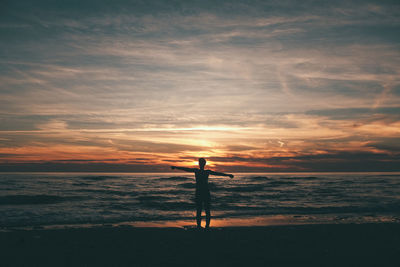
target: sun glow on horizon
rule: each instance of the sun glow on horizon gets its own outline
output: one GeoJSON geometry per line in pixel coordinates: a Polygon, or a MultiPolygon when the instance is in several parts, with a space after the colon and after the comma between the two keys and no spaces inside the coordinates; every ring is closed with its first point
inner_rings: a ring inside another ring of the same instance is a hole
{"type": "Polygon", "coordinates": [[[0,18],[0,45],[4,51],[0,65],[0,170],[69,170],[73,169],[143,171],[167,171],[170,165],[196,166],[198,157],[208,158],[210,167],[235,171],[349,171],[356,170],[399,171],[400,115],[399,4],[368,0],[364,6],[352,1],[330,2],[322,6],[304,2],[300,8],[292,8],[297,4],[278,1],[259,1],[255,3],[221,3],[218,9],[190,1],[183,1],[181,8],[170,8],[168,4],[155,4],[151,1],[133,2],[122,9],[111,10],[101,0],[90,11],[64,2],[65,8],[48,3],[27,4],[23,0],[10,2],[0,18]]]}

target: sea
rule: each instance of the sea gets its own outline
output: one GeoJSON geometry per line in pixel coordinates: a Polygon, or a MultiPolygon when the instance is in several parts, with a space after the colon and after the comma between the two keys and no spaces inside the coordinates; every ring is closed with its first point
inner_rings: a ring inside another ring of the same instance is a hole
{"type": "MultiPolygon", "coordinates": [[[[126,225],[137,226],[165,226],[188,227],[195,224],[195,209],[194,198],[195,182],[193,173],[175,172],[173,173],[0,173],[0,229],[4,230],[16,228],[41,228],[103,225],[120,226],[126,225]]],[[[288,224],[359,223],[400,222],[400,173],[236,173],[234,179],[210,176],[212,226],[242,226],[288,224]]]]}

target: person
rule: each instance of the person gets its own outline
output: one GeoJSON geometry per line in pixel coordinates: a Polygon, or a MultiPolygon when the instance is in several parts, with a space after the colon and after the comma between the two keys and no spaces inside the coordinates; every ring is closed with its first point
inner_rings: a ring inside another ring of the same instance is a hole
{"type": "Polygon", "coordinates": [[[208,179],[209,175],[222,176],[227,176],[233,179],[234,175],[220,172],[217,172],[209,170],[205,170],[204,168],[206,164],[206,160],[203,158],[199,158],[199,168],[189,168],[183,167],[171,166],[171,169],[176,169],[195,173],[196,183],[195,199],[196,207],[196,214],[197,228],[201,228],[201,216],[203,205],[205,210],[206,216],[206,228],[209,228],[211,219],[210,204],[211,199],[210,194],[208,183],[208,179]]]}

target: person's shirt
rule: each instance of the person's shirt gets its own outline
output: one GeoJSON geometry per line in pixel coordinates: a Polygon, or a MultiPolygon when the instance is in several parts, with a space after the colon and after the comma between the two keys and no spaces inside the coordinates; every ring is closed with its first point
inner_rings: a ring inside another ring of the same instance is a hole
{"type": "Polygon", "coordinates": [[[209,170],[204,170],[198,169],[195,171],[196,185],[196,189],[199,190],[208,190],[208,184],[209,170]]]}

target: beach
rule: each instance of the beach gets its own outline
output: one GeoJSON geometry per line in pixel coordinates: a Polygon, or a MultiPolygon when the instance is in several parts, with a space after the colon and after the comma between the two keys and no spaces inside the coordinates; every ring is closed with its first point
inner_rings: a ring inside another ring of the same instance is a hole
{"type": "Polygon", "coordinates": [[[172,227],[160,228],[121,226],[105,226],[52,229],[10,230],[0,232],[2,258],[0,264],[5,267],[12,266],[398,266],[398,255],[400,255],[400,223],[373,223],[371,224],[330,224],[233,227],[217,227],[206,230],[172,227]]]}

